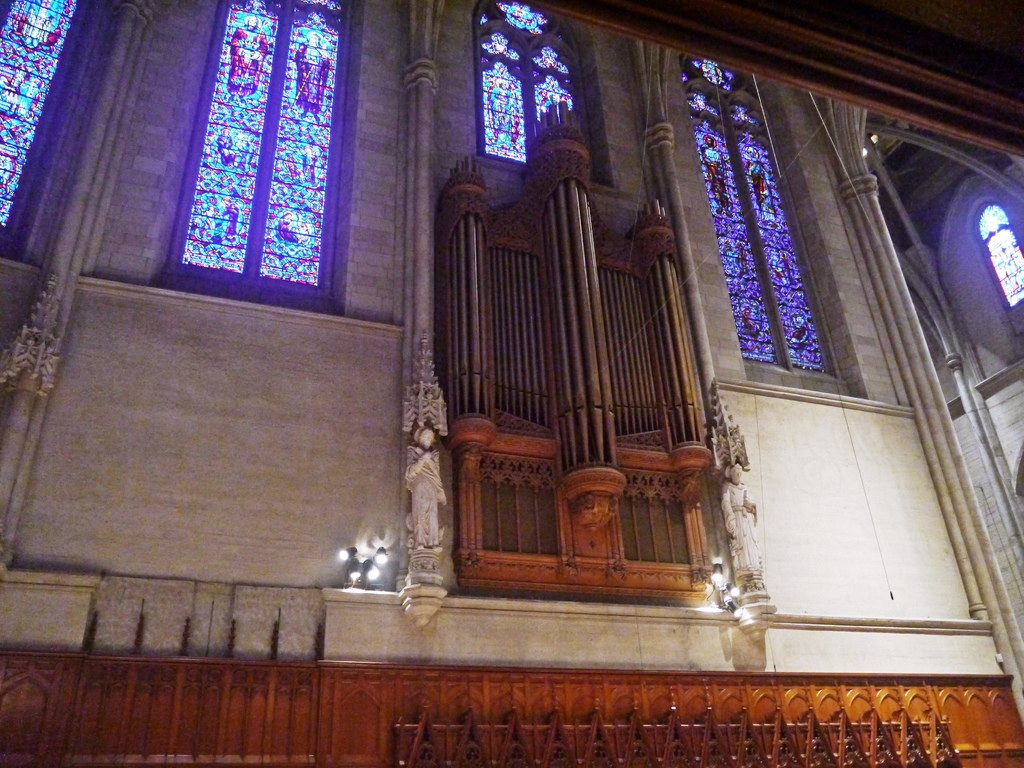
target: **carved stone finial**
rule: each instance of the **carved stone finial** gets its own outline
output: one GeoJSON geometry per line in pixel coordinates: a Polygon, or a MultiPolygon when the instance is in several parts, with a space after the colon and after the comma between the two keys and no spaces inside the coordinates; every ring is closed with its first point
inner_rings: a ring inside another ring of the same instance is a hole
{"type": "Polygon", "coordinates": [[[404,403],[403,432],[410,433],[425,427],[430,427],[439,434],[443,436],[448,434],[446,407],[442,391],[435,373],[432,353],[426,332],[421,336],[420,352],[413,369],[414,383],[408,387],[404,403]]]}
{"type": "Polygon", "coordinates": [[[0,387],[22,389],[44,397],[53,387],[59,359],[60,340],[55,333],[59,306],[58,293],[59,281],[57,275],[51,275],[33,306],[30,318],[10,344],[0,355],[0,387]]]}
{"type": "Polygon", "coordinates": [[[739,464],[744,471],[749,471],[750,466],[744,438],[725,404],[721,399],[717,380],[713,380],[710,389],[711,409],[709,415],[709,429],[718,470],[725,473],[732,465],[739,464]]]}

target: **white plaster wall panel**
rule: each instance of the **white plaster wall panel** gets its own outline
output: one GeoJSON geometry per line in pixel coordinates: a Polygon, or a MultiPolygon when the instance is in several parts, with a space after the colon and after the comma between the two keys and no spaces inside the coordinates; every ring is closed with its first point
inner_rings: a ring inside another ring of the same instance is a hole
{"type": "Polygon", "coordinates": [[[324,589],[327,616],[325,651],[326,659],[369,662],[605,669],[860,673],[883,672],[933,674],[999,674],[987,622],[828,619],[802,620],[800,616],[781,615],[766,636],[745,632],[729,613],[706,614],[693,609],[470,598],[449,596],[428,626],[418,630],[402,612],[399,595],[324,589]],[[367,642],[367,631],[372,631],[373,642],[367,642]]]}
{"type": "Polygon", "coordinates": [[[401,455],[399,333],[390,327],[89,281],[78,295],[59,387],[52,396],[19,539],[19,562],[130,574],[287,586],[329,585],[336,576],[336,551],[350,543],[368,520],[385,533],[388,547],[397,542],[401,523],[397,457],[401,455]]]}
{"type": "Polygon", "coordinates": [[[99,577],[79,575],[9,571],[0,583],[0,648],[60,651],[81,651],[95,594],[100,581],[99,577]]]}
{"type": "Polygon", "coordinates": [[[967,604],[913,420],[906,417],[804,402],[780,397],[728,392],[723,396],[746,438],[752,469],[744,480],[758,501],[759,525],[764,540],[766,582],[774,603],[784,612],[829,615],[966,618],[967,604]]]}
{"type": "Polygon", "coordinates": [[[0,323],[0,345],[6,345],[29,318],[34,297],[38,284],[38,272],[37,268],[0,259],[0,323]]]}

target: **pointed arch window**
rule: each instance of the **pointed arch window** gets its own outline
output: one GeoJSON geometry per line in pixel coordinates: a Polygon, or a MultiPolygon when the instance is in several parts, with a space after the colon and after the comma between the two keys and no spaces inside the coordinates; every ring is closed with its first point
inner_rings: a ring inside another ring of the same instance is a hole
{"type": "Polygon", "coordinates": [[[0,131],[0,227],[7,226],[28,158],[76,9],[76,0],[13,0],[4,12],[4,4],[0,3],[0,131]]]}
{"type": "Polygon", "coordinates": [[[489,2],[484,4],[477,18],[478,69],[480,86],[481,150],[484,154],[518,162],[525,162],[527,137],[531,136],[543,111],[552,104],[563,103],[575,110],[579,99],[573,78],[576,68],[576,57],[557,21],[519,2],[489,2]]]}
{"type": "Polygon", "coordinates": [[[1014,307],[1024,299],[1024,256],[1015,233],[1004,209],[998,205],[990,204],[984,208],[980,215],[978,224],[981,238],[984,243],[1003,294],[1010,307],[1014,307]]]}
{"type": "Polygon", "coordinates": [[[181,250],[174,265],[180,273],[252,285],[272,285],[314,290],[324,287],[328,253],[333,249],[331,163],[340,139],[336,124],[342,5],[340,0],[229,0],[218,48],[211,102],[203,130],[181,250]]]}
{"type": "Polygon", "coordinates": [[[823,354],[779,188],[763,120],[757,101],[744,92],[736,75],[707,59],[683,59],[683,76],[692,122],[740,345],[744,358],[814,371],[824,371],[823,354]]]}

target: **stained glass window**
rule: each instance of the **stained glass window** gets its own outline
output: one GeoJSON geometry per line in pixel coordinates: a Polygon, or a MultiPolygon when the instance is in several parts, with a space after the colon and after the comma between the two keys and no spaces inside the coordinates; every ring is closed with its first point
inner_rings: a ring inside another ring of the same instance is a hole
{"type": "Polygon", "coordinates": [[[759,135],[764,122],[754,109],[738,102],[738,94],[731,93],[736,77],[710,60],[690,60],[690,71],[684,75],[698,149],[742,354],[749,359],[783,364],[818,371],[824,370],[823,354],[784,210],[770,153],[759,135]],[[720,110],[708,104],[707,85],[694,87],[700,80],[718,88],[718,103],[732,119],[720,121],[720,110]],[[773,336],[773,328],[781,330],[784,347],[773,336]],[[756,225],[756,238],[747,228],[756,225]]]}
{"type": "Polygon", "coordinates": [[[535,35],[542,34],[544,26],[548,24],[548,19],[541,13],[533,11],[529,6],[514,2],[510,3],[500,2],[496,5],[504,14],[508,23],[535,35]]]}
{"type": "Polygon", "coordinates": [[[553,105],[565,103],[570,111],[573,107],[572,95],[554,77],[549,75],[543,81],[536,84],[535,89],[535,100],[538,120],[546,109],[553,105]]]}
{"type": "Polygon", "coordinates": [[[484,113],[485,143],[486,151],[490,154],[522,162],[526,160],[526,147],[522,85],[518,79],[512,75],[503,62],[496,62],[493,67],[483,73],[484,113]]]}
{"type": "Polygon", "coordinates": [[[758,226],[768,271],[792,363],[799,367],[814,370],[823,370],[821,349],[795,254],[794,246],[783,209],[770,157],[764,145],[751,134],[746,132],[737,137],[751,204],[758,226]]]}
{"type": "Polygon", "coordinates": [[[533,59],[534,63],[541,69],[553,69],[563,74],[569,74],[568,68],[565,64],[558,60],[558,55],[556,51],[548,45],[541,49],[541,54],[533,59]]]}
{"type": "Polygon", "coordinates": [[[696,138],[723,265],[735,323],[744,356],[766,362],[777,362],[777,357],[756,264],[752,252],[727,144],[724,136],[704,120],[695,125],[696,138]]]}
{"type": "Polygon", "coordinates": [[[699,69],[701,73],[708,82],[726,91],[730,91],[732,87],[732,83],[734,79],[734,74],[720,67],[715,61],[703,59],[705,60],[694,60],[693,64],[699,69]]]}
{"type": "Polygon", "coordinates": [[[483,150],[488,155],[525,163],[527,136],[532,136],[544,110],[556,104],[564,104],[573,110],[577,104],[571,81],[573,56],[556,23],[523,3],[493,2],[481,13],[479,26],[481,102],[483,150]]]}
{"type": "Polygon", "coordinates": [[[979,222],[980,234],[987,247],[992,265],[1008,303],[1012,308],[1024,298],[1024,257],[1015,234],[1010,225],[1009,218],[1003,209],[996,205],[988,205],[982,213],[979,222]]]}
{"type": "Polygon", "coordinates": [[[8,223],[14,199],[42,112],[76,6],[75,0],[13,0],[0,36],[0,227],[8,223]]]}
{"type": "Polygon", "coordinates": [[[331,120],[334,109],[339,33],[329,12],[340,8],[339,0],[313,0],[311,9],[281,2],[271,11],[263,0],[236,0],[229,7],[210,112],[206,129],[182,262],[186,266],[268,278],[293,284],[316,286],[321,283],[324,219],[326,208],[328,159],[332,135],[331,120]],[[264,128],[272,118],[276,134],[265,135],[264,128]],[[287,56],[274,56],[277,47],[287,46],[287,56]]]}
{"type": "Polygon", "coordinates": [[[492,36],[490,41],[481,44],[485,51],[493,56],[502,55],[506,56],[513,61],[518,61],[520,57],[515,50],[510,48],[508,39],[500,33],[495,32],[492,36]]]}

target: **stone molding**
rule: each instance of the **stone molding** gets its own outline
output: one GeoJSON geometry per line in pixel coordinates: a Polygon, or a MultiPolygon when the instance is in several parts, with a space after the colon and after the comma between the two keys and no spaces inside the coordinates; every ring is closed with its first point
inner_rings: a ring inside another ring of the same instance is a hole
{"type": "Polygon", "coordinates": [[[755,382],[722,379],[718,381],[720,389],[724,391],[789,400],[866,412],[886,416],[912,419],[915,411],[909,407],[835,394],[812,391],[777,385],[764,384],[755,382]]]}
{"type": "Polygon", "coordinates": [[[404,332],[402,326],[385,323],[317,313],[182,292],[161,288],[129,284],[82,276],[77,282],[78,291],[82,293],[138,300],[152,300],[171,305],[198,307],[227,314],[296,324],[305,326],[344,330],[399,340],[404,332]]]}
{"type": "Polygon", "coordinates": [[[1017,381],[1024,380],[1024,359],[1008,366],[980,382],[976,386],[977,391],[987,400],[1000,392],[1017,381]]]}

